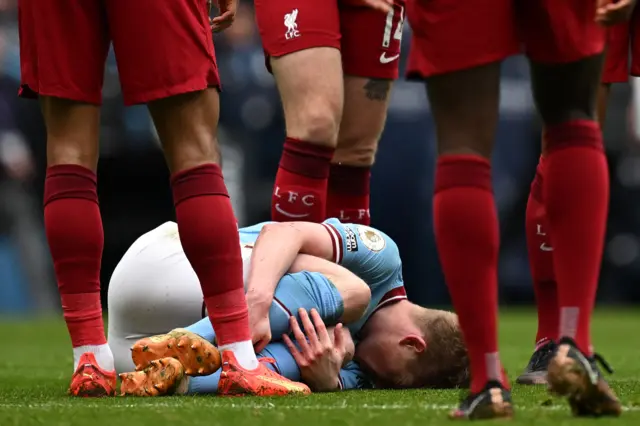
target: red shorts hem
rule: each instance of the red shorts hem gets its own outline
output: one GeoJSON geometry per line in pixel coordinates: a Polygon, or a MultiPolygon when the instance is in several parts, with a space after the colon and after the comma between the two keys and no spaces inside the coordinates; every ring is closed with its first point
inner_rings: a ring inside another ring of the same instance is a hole
{"type": "MultiPolygon", "coordinates": [[[[626,70],[622,73],[608,73],[604,72],[601,79],[601,83],[603,84],[624,83],[628,82],[629,74],[626,70]]],[[[632,76],[635,74],[631,74],[632,76]]]]}
{"type": "Polygon", "coordinates": [[[279,58],[291,54],[305,50],[322,47],[333,48],[337,49],[339,51],[341,50],[339,41],[338,43],[331,42],[333,43],[326,42],[325,44],[312,45],[309,43],[303,47],[302,46],[294,50],[290,49],[284,49],[273,54],[270,53],[264,48],[265,66],[268,72],[272,74],[272,70],[270,62],[270,58],[279,58]]]}
{"type": "Polygon", "coordinates": [[[521,53],[520,49],[510,49],[503,52],[499,52],[489,55],[484,55],[462,63],[439,67],[434,66],[430,64],[420,64],[420,62],[424,62],[424,58],[420,58],[417,56],[422,54],[419,50],[409,52],[409,62],[405,74],[405,79],[413,81],[422,81],[433,76],[461,71],[478,67],[493,63],[502,61],[511,56],[521,53]]]}
{"type": "Polygon", "coordinates": [[[182,83],[156,89],[131,93],[123,92],[123,101],[126,106],[130,106],[140,104],[145,104],[157,100],[188,93],[202,91],[208,88],[215,88],[221,91],[221,85],[215,72],[210,78],[202,77],[196,77],[182,83]]]}
{"type": "Polygon", "coordinates": [[[98,105],[102,104],[102,94],[92,95],[87,95],[76,91],[58,90],[35,90],[28,84],[21,84],[18,93],[19,97],[27,99],[37,99],[41,96],[46,96],[69,100],[84,103],[98,105]]]}
{"type": "Polygon", "coordinates": [[[297,43],[290,43],[286,48],[270,49],[271,50],[265,48],[265,56],[277,58],[293,53],[314,48],[326,47],[341,50],[341,42],[332,37],[310,37],[297,43]]]}

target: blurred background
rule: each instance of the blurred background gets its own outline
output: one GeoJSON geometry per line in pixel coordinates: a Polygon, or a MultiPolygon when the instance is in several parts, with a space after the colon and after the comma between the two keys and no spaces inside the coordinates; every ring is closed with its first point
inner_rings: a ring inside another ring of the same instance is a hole
{"type": "MultiPolygon", "coordinates": [[[[45,133],[37,102],[18,99],[19,59],[16,0],[0,0],[0,314],[32,314],[59,311],[59,299],[44,233],[41,207],[46,160],[45,133]]],[[[395,84],[386,128],[373,172],[371,213],[373,225],[391,235],[399,245],[404,260],[404,275],[410,297],[420,304],[445,305],[449,302],[437,259],[432,228],[431,201],[434,167],[434,130],[424,89],[421,85],[400,80],[395,84]]],[[[269,220],[270,196],[284,137],[284,121],[274,80],[264,69],[264,59],[250,4],[241,3],[235,25],[215,39],[222,83],[220,130],[226,180],[241,226],[269,220]]],[[[99,166],[99,193],[105,233],[105,245],[102,273],[103,293],[119,259],[137,237],[166,221],[174,218],[167,170],[146,107],[123,108],[115,60],[111,55],[106,66],[102,120],[101,160],[99,166]]],[[[503,68],[501,118],[494,162],[494,185],[501,222],[500,296],[503,304],[532,304],[533,298],[524,234],[524,211],[539,152],[540,129],[529,92],[528,67],[523,57],[508,59],[503,68]]],[[[606,303],[640,303],[640,205],[640,138],[637,125],[640,121],[635,81],[614,86],[604,133],[611,172],[611,205],[599,298],[606,303]]],[[[410,28],[406,25],[402,48],[407,52],[410,28]]]]}

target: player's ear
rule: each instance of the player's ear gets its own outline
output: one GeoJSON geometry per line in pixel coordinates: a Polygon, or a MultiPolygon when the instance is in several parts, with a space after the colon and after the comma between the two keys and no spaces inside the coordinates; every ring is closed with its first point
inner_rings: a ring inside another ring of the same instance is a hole
{"type": "Polygon", "coordinates": [[[411,334],[404,337],[400,342],[401,345],[408,347],[418,353],[423,353],[426,349],[427,345],[424,339],[420,336],[411,334]]]}

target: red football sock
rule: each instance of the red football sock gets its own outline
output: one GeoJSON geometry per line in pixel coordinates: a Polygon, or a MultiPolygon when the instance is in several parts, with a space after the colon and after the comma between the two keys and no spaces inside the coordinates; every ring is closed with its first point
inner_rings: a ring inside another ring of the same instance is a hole
{"type": "Polygon", "coordinates": [[[544,159],[541,157],[534,179],[532,183],[526,210],[526,235],[529,260],[537,306],[538,326],[536,338],[536,348],[551,340],[556,341],[559,328],[559,312],[557,296],[557,288],[553,268],[553,251],[548,233],[548,226],[546,216],[546,211],[543,201],[542,188],[544,172],[544,159]]]}
{"type": "Polygon", "coordinates": [[[44,223],[61,298],[64,317],[69,331],[73,347],[88,345],[101,345],[106,343],[100,297],[100,270],[104,241],[104,237],[97,193],[97,177],[93,171],[78,165],[58,165],[47,168],[44,195],[44,223]]]}
{"type": "Polygon", "coordinates": [[[499,244],[498,220],[492,191],[491,166],[487,160],[474,155],[447,155],[439,158],[436,171],[434,205],[434,229],[441,265],[468,349],[472,376],[471,383],[471,392],[476,393],[482,389],[488,380],[496,380],[508,386],[503,374],[498,354],[497,333],[497,268],[499,244]]]}
{"type": "Polygon", "coordinates": [[[590,353],[590,322],[596,295],[605,235],[609,195],[608,165],[603,150],[601,131],[596,121],[577,120],[548,127],[546,133],[548,152],[545,162],[544,196],[549,230],[553,249],[555,275],[558,287],[558,299],[560,310],[560,337],[572,337],[583,352],[590,353]]]}
{"type": "Polygon", "coordinates": [[[331,159],[333,155],[334,149],[287,137],[276,178],[272,200],[271,216],[273,221],[302,221],[321,222],[325,219],[326,209],[327,188],[331,159]]]}
{"type": "Polygon", "coordinates": [[[173,174],[171,180],[180,239],[186,255],[200,281],[209,317],[215,330],[219,344],[224,345],[251,339],[248,320],[248,312],[244,291],[242,263],[237,223],[225,185],[220,167],[214,164],[207,164],[173,174]]]}
{"type": "Polygon", "coordinates": [[[370,212],[369,208],[370,196],[370,184],[371,168],[332,164],[331,166],[328,184],[327,213],[327,217],[335,217],[346,223],[355,223],[370,226],[370,212]]]}

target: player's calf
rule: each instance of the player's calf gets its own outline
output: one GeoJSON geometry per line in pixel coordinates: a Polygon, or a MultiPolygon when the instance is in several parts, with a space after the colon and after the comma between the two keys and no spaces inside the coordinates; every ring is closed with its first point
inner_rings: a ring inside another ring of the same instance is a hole
{"type": "Polygon", "coordinates": [[[184,374],[191,376],[211,375],[221,367],[221,359],[219,351],[214,345],[198,335],[183,329],[176,329],[167,334],[154,336],[142,339],[135,343],[131,349],[132,353],[132,358],[137,370],[142,370],[150,366],[153,361],[165,358],[172,358],[178,360],[184,368],[184,374]]]}

